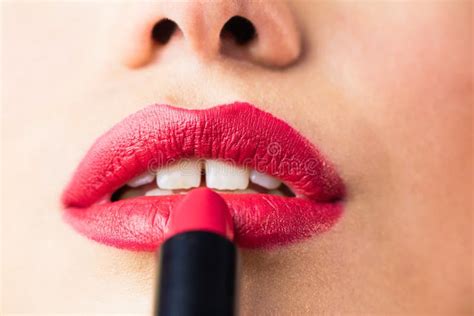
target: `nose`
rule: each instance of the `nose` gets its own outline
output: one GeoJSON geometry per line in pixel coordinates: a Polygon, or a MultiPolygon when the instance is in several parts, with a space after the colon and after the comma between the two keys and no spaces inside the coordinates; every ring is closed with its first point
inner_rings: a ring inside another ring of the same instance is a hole
{"type": "Polygon", "coordinates": [[[184,41],[187,52],[207,62],[220,58],[231,58],[271,67],[280,67],[287,66],[295,62],[301,54],[301,38],[295,19],[287,3],[282,1],[226,0],[210,1],[206,0],[183,1],[138,2],[130,4],[126,10],[126,16],[122,15],[120,23],[126,28],[121,34],[120,56],[123,64],[131,68],[137,68],[145,66],[151,63],[160,63],[160,55],[172,45],[174,41],[184,41]]]}

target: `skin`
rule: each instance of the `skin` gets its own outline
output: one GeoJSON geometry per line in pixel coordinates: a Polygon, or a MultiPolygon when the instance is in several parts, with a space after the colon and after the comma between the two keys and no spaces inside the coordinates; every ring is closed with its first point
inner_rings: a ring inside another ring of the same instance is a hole
{"type": "MultiPolygon", "coordinates": [[[[179,33],[164,47],[151,46],[152,57],[141,63],[130,63],[130,57],[148,53],[135,40],[143,35],[126,28],[147,18],[144,12],[174,10],[182,15],[177,23],[193,27],[192,20],[182,10],[220,13],[218,6],[186,8],[186,4],[155,4],[151,10],[138,1],[130,11],[124,5],[89,2],[15,2],[3,3],[2,22],[2,147],[2,313],[69,313],[94,314],[110,312],[146,314],[151,312],[156,261],[153,254],[124,251],[100,245],[77,234],[61,220],[59,195],[77,164],[95,138],[124,117],[150,103],[167,103],[188,108],[202,108],[235,100],[248,101],[287,121],[326,153],[343,178],[348,191],[344,216],[330,231],[293,245],[269,250],[241,250],[239,309],[242,315],[367,314],[472,314],[472,158],[472,55],[472,2],[464,1],[370,2],[283,2],[268,10],[290,10],[280,24],[297,28],[284,39],[267,43],[268,52],[278,51],[283,42],[297,47],[296,55],[277,56],[278,64],[265,54],[257,58],[245,47],[235,54],[205,50],[220,41],[195,25],[196,32],[187,37],[179,33]]],[[[270,21],[260,27],[271,27],[270,21]]]]}

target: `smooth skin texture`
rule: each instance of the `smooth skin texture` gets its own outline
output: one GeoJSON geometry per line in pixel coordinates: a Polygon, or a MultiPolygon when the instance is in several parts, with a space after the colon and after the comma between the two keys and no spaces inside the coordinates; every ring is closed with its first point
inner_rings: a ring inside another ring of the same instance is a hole
{"type": "Polygon", "coordinates": [[[272,250],[242,250],[239,308],[242,315],[389,314],[473,314],[472,259],[472,118],[473,95],[472,6],[471,1],[415,1],[409,2],[317,1],[280,2],[253,10],[254,3],[242,3],[240,8],[266,37],[258,38],[260,46],[233,47],[228,41],[222,51],[216,50],[220,42],[218,17],[237,9],[222,3],[160,3],[147,7],[144,3],[50,2],[8,2],[2,3],[2,202],[2,314],[21,313],[120,313],[149,314],[152,308],[155,261],[153,254],[129,252],[103,246],[77,234],[61,220],[59,195],[76,165],[95,138],[124,117],[151,103],[168,103],[190,109],[239,100],[253,103],[290,123],[326,153],[344,179],[348,192],[344,215],[331,231],[300,243],[272,250]],[[163,46],[150,45],[147,26],[155,24],[157,17],[173,15],[182,31],[163,46]],[[279,31],[284,35],[271,39],[279,31]]]}

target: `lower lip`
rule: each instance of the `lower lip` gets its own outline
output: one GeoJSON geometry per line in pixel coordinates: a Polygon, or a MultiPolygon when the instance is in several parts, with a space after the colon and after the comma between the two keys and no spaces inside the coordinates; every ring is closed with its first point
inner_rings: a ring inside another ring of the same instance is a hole
{"type": "MultiPolygon", "coordinates": [[[[289,197],[261,194],[223,194],[228,205],[235,224],[236,242],[240,247],[255,248],[267,247],[286,244],[303,239],[328,230],[338,219],[343,210],[342,203],[338,202],[321,203],[302,198],[289,197]]],[[[64,214],[65,218],[77,231],[94,240],[118,248],[141,251],[154,251],[164,240],[164,231],[171,209],[183,198],[182,194],[156,197],[138,197],[133,199],[93,205],[87,208],[79,208],[71,207],[66,209],[64,214]]]]}

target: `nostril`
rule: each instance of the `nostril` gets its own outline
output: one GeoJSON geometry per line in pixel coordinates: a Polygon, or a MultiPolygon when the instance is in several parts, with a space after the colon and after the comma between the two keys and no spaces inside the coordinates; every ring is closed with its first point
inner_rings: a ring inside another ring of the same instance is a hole
{"type": "Polygon", "coordinates": [[[177,29],[177,25],[174,21],[167,19],[163,19],[154,25],[154,26],[152,30],[152,34],[151,34],[154,41],[160,44],[166,44],[170,39],[173,34],[176,30],[177,29]]]}
{"type": "Polygon", "coordinates": [[[256,37],[256,30],[252,22],[245,18],[240,16],[234,16],[227,21],[223,27],[220,35],[221,39],[230,38],[234,40],[236,44],[241,45],[246,45],[256,37]]]}

